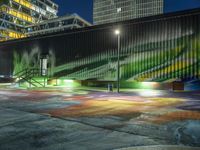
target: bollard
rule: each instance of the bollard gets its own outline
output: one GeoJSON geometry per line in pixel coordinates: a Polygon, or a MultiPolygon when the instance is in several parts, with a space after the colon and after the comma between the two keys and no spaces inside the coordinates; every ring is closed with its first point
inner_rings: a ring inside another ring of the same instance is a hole
{"type": "Polygon", "coordinates": [[[108,92],[113,92],[113,85],[112,84],[108,84],[108,92]]]}

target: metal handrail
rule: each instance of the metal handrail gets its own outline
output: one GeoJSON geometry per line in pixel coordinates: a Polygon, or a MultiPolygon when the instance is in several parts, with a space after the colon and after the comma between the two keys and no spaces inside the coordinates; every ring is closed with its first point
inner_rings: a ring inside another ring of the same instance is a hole
{"type": "MultiPolygon", "coordinates": [[[[36,68],[27,68],[15,74],[14,76],[17,76],[17,78],[22,79],[16,82],[21,82],[23,80],[27,81],[27,82],[36,87],[38,87],[34,84],[35,82],[36,83],[44,87],[45,86],[45,82],[44,85],[32,78],[42,76],[41,74],[43,70],[36,68]],[[34,83],[33,82],[31,81],[34,81],[34,83]]],[[[43,77],[45,77],[44,75],[43,77]]]]}

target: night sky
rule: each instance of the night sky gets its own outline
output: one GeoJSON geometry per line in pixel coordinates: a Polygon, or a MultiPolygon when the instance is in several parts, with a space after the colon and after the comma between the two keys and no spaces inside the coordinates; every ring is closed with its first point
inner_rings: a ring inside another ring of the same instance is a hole
{"type": "MultiPolygon", "coordinates": [[[[62,15],[74,13],[78,13],[77,14],[90,22],[92,22],[93,3],[93,0],[54,0],[58,5],[59,3],[59,14],[57,15],[62,15]]],[[[170,12],[182,10],[195,8],[200,7],[200,0],[165,0],[165,7],[164,9],[165,13],[168,12],[170,12]]]]}

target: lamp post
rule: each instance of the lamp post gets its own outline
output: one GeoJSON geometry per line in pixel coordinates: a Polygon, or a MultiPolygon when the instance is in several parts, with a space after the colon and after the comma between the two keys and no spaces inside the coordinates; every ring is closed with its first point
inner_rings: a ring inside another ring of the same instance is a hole
{"type": "Polygon", "coordinates": [[[120,90],[120,31],[118,28],[116,31],[115,29],[115,33],[117,36],[118,43],[117,41],[118,45],[117,43],[118,46],[118,51],[117,55],[118,53],[117,58],[117,91],[119,94],[120,90]]]}

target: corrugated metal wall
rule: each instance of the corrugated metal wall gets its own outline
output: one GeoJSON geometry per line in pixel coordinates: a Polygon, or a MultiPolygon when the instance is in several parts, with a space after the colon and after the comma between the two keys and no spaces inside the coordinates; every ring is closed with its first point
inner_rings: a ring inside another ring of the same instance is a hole
{"type": "Polygon", "coordinates": [[[7,49],[13,51],[13,72],[17,72],[26,67],[37,67],[39,56],[44,53],[49,53],[49,71],[55,76],[71,78],[75,78],[81,80],[93,79],[100,80],[116,80],[117,60],[117,38],[113,31],[120,26],[121,34],[120,65],[120,76],[122,80],[131,81],[129,80],[150,81],[168,81],[174,79],[181,79],[185,80],[198,79],[200,76],[200,10],[199,12],[163,17],[155,17],[156,19],[152,20],[153,17],[144,20],[140,22],[131,21],[122,23],[117,25],[111,24],[99,26],[67,33],[62,35],[55,35],[51,37],[20,42],[0,45],[0,51],[4,51],[7,49]]]}

